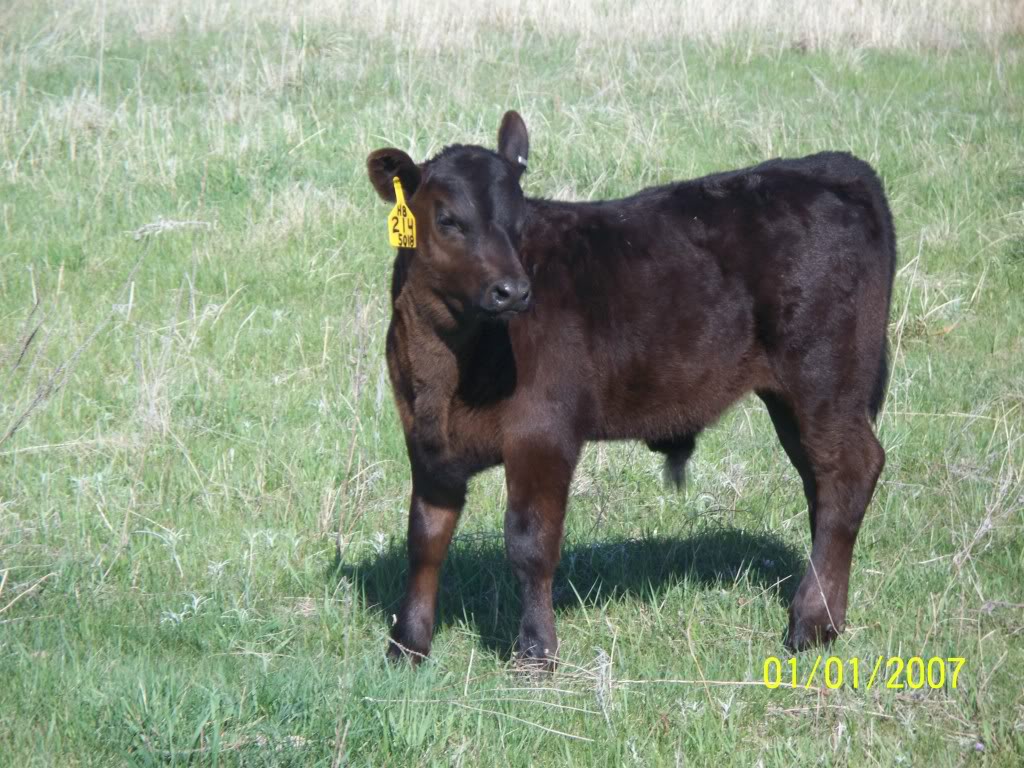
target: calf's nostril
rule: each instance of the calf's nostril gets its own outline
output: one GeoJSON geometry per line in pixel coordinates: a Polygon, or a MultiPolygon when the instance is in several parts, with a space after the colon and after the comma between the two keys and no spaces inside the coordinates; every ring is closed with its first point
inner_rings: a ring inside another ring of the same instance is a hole
{"type": "Polygon", "coordinates": [[[530,297],[530,284],[528,280],[520,280],[505,278],[490,284],[484,297],[483,304],[484,308],[491,312],[499,313],[509,310],[517,311],[524,308],[530,297]]]}

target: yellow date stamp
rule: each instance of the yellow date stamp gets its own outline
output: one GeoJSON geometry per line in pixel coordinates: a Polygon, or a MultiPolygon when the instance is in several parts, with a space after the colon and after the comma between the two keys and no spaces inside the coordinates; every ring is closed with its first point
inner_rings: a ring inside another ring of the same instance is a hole
{"type": "Polygon", "coordinates": [[[810,658],[804,659],[800,665],[795,657],[784,661],[772,655],[764,660],[763,683],[769,690],[781,687],[812,689],[823,684],[825,688],[835,690],[845,686],[858,690],[869,690],[876,686],[891,690],[946,689],[956,689],[962,669],[966,662],[965,658],[933,656],[929,658],[920,657],[878,656],[873,659],[849,658],[818,655],[812,662],[810,658]]]}

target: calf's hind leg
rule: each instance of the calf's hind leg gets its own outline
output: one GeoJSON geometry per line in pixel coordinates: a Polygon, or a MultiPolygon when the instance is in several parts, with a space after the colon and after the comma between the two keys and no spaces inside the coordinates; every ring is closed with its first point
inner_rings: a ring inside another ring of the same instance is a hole
{"type": "MultiPolygon", "coordinates": [[[[810,476],[804,478],[812,521],[812,547],[809,568],[801,582],[791,605],[787,643],[793,650],[802,650],[820,643],[830,642],[844,629],[853,549],[862,520],[884,464],[885,454],[868,421],[865,410],[855,414],[821,416],[820,412],[811,418],[798,418],[800,450],[792,449],[800,459],[806,458],[810,476]]],[[[802,476],[808,471],[797,464],[802,476]]]]}
{"type": "Polygon", "coordinates": [[[799,429],[795,415],[787,403],[779,396],[770,392],[757,392],[766,406],[780,441],[787,455],[802,479],[805,495],[808,503],[811,533],[813,542],[815,532],[816,510],[816,491],[814,473],[809,458],[801,443],[799,429]]]}

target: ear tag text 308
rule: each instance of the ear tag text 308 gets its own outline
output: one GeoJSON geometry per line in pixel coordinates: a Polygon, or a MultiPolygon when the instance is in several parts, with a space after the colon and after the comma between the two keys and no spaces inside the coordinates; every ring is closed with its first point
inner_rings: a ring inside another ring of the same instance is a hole
{"type": "Polygon", "coordinates": [[[396,200],[396,204],[390,213],[388,219],[388,232],[390,245],[397,248],[416,248],[416,225],[414,217],[406,202],[400,180],[396,175],[393,179],[396,200]]]}

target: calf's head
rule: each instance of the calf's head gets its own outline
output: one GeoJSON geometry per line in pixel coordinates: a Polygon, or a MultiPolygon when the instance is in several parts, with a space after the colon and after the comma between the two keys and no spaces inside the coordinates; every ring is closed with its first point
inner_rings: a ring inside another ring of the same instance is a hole
{"type": "Polygon", "coordinates": [[[367,158],[368,177],[382,199],[395,202],[393,179],[398,176],[408,205],[416,219],[416,243],[413,265],[432,297],[418,296],[417,300],[439,300],[459,322],[472,322],[479,319],[506,319],[528,308],[531,297],[530,284],[517,254],[526,211],[525,199],[520,184],[528,156],[528,134],[522,118],[514,111],[506,112],[499,129],[497,153],[478,146],[455,145],[446,148],[434,158],[418,165],[404,152],[395,148],[379,149],[367,158]]]}

